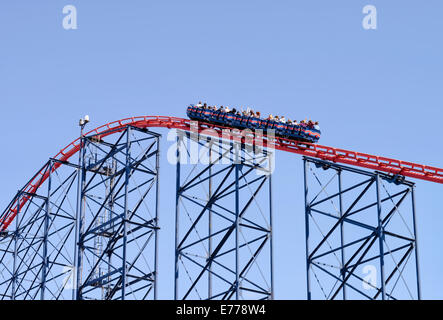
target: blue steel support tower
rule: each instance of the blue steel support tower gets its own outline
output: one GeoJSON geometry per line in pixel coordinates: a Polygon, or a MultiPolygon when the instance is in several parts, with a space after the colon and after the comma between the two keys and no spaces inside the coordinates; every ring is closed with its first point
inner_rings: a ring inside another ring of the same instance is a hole
{"type": "Polygon", "coordinates": [[[1,299],[136,299],[155,299],[157,286],[158,222],[159,145],[160,135],[145,129],[128,126],[108,136],[94,135],[83,137],[80,152],[80,163],[63,162],[51,158],[41,171],[41,176],[49,176],[36,194],[30,194],[21,189],[11,203],[17,203],[17,214],[11,231],[2,233],[0,244],[0,262],[1,266],[0,295],[1,299]],[[23,208],[18,207],[20,203],[27,203],[23,208]],[[25,197],[27,201],[19,201],[25,197]]]}
{"type": "Polygon", "coordinates": [[[304,181],[306,233],[307,299],[421,299],[421,293],[419,272],[414,191],[414,183],[405,180],[403,176],[394,176],[379,172],[372,172],[307,157],[304,157],[304,181]]]}
{"type": "Polygon", "coordinates": [[[265,150],[258,150],[251,146],[193,133],[178,131],[177,144],[176,235],[175,299],[273,299],[272,254],[272,238],[271,167],[272,155],[265,150]]]}

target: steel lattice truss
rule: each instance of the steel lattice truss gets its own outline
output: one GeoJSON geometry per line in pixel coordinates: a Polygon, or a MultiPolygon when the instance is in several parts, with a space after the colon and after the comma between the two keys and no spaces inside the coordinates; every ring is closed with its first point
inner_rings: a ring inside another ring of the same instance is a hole
{"type": "Polygon", "coordinates": [[[158,214],[159,210],[159,134],[149,131],[148,127],[178,128],[176,203],[175,299],[273,299],[272,225],[272,186],[271,179],[273,156],[270,148],[304,155],[307,283],[308,299],[421,299],[415,214],[414,184],[405,180],[405,176],[442,183],[442,169],[274,137],[256,140],[252,133],[227,137],[221,135],[225,128],[207,123],[192,124],[189,120],[171,117],[148,116],[120,120],[95,129],[70,144],[47,162],[16,195],[0,216],[0,299],[155,299],[157,295],[158,214]],[[346,165],[350,165],[377,171],[367,171],[346,165]]]}
{"type": "Polygon", "coordinates": [[[414,184],[406,181],[402,177],[392,176],[377,172],[369,172],[311,158],[304,158],[306,214],[307,282],[308,299],[420,299],[419,272],[418,268],[414,195],[414,184]]]}
{"type": "Polygon", "coordinates": [[[128,126],[105,134],[106,140],[99,135],[84,136],[78,163],[50,159],[40,172],[40,176],[46,178],[36,193],[30,194],[23,190],[11,201],[17,205],[15,227],[3,233],[0,248],[1,279],[0,291],[2,299],[142,299],[155,298],[156,292],[158,209],[159,135],[144,129],[128,126]],[[22,203],[26,203],[23,208],[18,207],[22,203]]]}
{"type": "Polygon", "coordinates": [[[271,299],[273,294],[272,281],[272,215],[270,162],[272,158],[270,154],[262,150],[253,150],[247,146],[236,143],[223,141],[212,137],[196,137],[191,134],[179,131],[178,140],[177,186],[176,237],[176,266],[175,299],[271,299]],[[196,153],[200,154],[200,158],[192,165],[193,157],[196,153]]]}
{"type": "MultiPolygon", "coordinates": [[[[260,144],[270,146],[275,149],[303,155],[337,163],[342,163],[368,169],[381,171],[393,174],[405,176],[439,183],[443,183],[443,169],[374,155],[302,142],[288,139],[263,136],[260,134],[260,144]]],[[[182,130],[189,131],[194,127],[199,132],[206,131],[210,128],[214,135],[220,137],[223,131],[232,129],[204,122],[199,123],[185,119],[165,116],[143,116],[141,117],[133,117],[120,120],[109,123],[92,130],[86,135],[98,135],[105,137],[123,129],[128,126],[131,126],[142,129],[156,127],[174,128],[182,130]]],[[[66,162],[80,150],[81,146],[80,139],[77,139],[58,152],[53,158],[58,161],[66,162]]],[[[42,185],[48,177],[43,168],[26,184],[22,191],[34,194],[42,185]]],[[[16,210],[17,204],[13,201],[0,216],[0,232],[7,230],[9,226],[13,221],[16,215],[16,210]]],[[[254,140],[254,136],[251,131],[246,137],[239,133],[235,134],[241,141],[254,140]]],[[[19,205],[24,207],[27,200],[25,197],[19,205]]],[[[56,170],[61,164],[55,164],[56,170]]]]}

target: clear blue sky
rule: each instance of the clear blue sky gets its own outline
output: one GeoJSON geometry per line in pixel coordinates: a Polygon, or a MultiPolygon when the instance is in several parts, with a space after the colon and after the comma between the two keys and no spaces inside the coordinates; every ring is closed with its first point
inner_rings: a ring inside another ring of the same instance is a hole
{"type": "MultiPolygon", "coordinates": [[[[81,0],[10,0],[0,2],[0,104],[1,110],[0,205],[3,209],[15,193],[46,160],[78,135],[77,120],[85,114],[91,115],[93,127],[128,116],[145,115],[171,115],[184,117],[186,104],[202,100],[213,104],[244,105],[298,119],[309,117],[319,120],[324,134],[319,143],[442,167],[443,163],[441,120],[443,116],[443,45],[441,40],[443,3],[439,0],[417,1],[344,0],[288,1],[236,0],[211,1],[81,0]],[[378,8],[378,29],[369,31],[362,29],[362,8],[369,3],[378,8]],[[68,4],[76,5],[78,12],[78,29],[67,31],[62,28],[62,7],[68,4]]],[[[300,157],[278,153],[274,182],[279,191],[275,196],[276,298],[305,298],[304,226],[302,190],[302,165],[300,157]]],[[[421,256],[423,294],[424,298],[443,298],[443,252],[441,248],[443,221],[443,185],[417,181],[417,202],[421,256]]],[[[172,298],[173,246],[173,204],[166,196],[167,189],[174,181],[174,171],[166,169],[169,165],[163,157],[162,198],[161,275],[163,283],[160,292],[162,298],[172,298]]]]}

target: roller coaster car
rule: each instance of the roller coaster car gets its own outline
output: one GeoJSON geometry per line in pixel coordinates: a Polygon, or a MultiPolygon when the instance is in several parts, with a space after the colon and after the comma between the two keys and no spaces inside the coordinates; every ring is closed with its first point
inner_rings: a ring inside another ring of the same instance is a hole
{"type": "Polygon", "coordinates": [[[313,127],[283,123],[271,120],[266,120],[251,116],[243,116],[224,112],[217,110],[211,110],[191,105],[187,109],[187,116],[192,120],[211,123],[222,126],[243,129],[251,129],[253,130],[260,129],[266,132],[271,129],[275,130],[275,135],[281,137],[304,142],[317,143],[320,138],[321,132],[313,127]]]}

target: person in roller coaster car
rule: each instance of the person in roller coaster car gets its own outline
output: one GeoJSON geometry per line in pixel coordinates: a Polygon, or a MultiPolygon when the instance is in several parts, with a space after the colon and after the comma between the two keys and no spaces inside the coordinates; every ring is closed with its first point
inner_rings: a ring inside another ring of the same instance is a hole
{"type": "MultiPolygon", "coordinates": [[[[254,110],[247,108],[248,110],[239,111],[234,108],[231,109],[227,106],[219,106],[221,107],[214,106],[210,106],[206,103],[199,102],[199,103],[195,105],[190,105],[192,106],[197,108],[197,109],[201,108],[205,110],[214,111],[216,112],[232,114],[238,116],[248,117],[252,117],[257,118],[262,120],[261,115],[259,111],[254,112],[254,110]]],[[[300,124],[295,120],[287,119],[283,116],[279,117],[280,116],[273,116],[271,113],[267,118],[263,120],[272,121],[294,126],[300,126],[304,128],[308,128],[313,129],[320,131],[319,121],[313,122],[315,121],[305,119],[300,121],[300,124]]]]}

